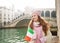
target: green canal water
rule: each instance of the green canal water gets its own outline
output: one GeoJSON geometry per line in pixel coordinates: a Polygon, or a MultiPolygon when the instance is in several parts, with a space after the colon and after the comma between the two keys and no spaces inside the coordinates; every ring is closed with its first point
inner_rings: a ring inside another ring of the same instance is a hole
{"type": "Polygon", "coordinates": [[[27,28],[10,28],[8,29],[0,29],[0,43],[24,43],[26,42],[22,39],[25,37],[27,30],[27,28]]]}
{"type": "MultiPolygon", "coordinates": [[[[24,28],[20,27],[22,28],[12,28],[0,29],[0,43],[26,43],[28,42],[24,41],[24,37],[25,37],[27,31],[27,27],[22,27],[24,28]]],[[[55,29],[52,29],[51,33],[53,34],[51,35],[56,35],[57,32],[56,31],[57,28],[53,28],[55,29]]]]}

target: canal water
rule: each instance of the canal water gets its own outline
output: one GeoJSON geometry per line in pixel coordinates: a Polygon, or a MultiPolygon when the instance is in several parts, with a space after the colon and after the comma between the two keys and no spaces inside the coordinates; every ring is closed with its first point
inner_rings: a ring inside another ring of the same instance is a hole
{"type": "Polygon", "coordinates": [[[27,30],[27,28],[9,28],[7,29],[0,29],[0,43],[24,43],[26,42],[22,39],[25,37],[27,30]]]}
{"type": "MultiPolygon", "coordinates": [[[[25,37],[27,31],[27,27],[22,27],[24,28],[20,27],[22,28],[9,28],[3,29],[5,28],[1,29],[0,30],[0,43],[26,43],[28,42],[24,41],[24,37],[25,37]]],[[[51,31],[52,35],[55,35],[56,34],[55,27],[54,30],[55,31],[51,31]]]]}

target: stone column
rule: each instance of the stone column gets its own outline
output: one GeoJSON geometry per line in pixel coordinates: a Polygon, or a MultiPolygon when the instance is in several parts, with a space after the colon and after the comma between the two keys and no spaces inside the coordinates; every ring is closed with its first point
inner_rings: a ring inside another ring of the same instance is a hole
{"type": "Polygon", "coordinates": [[[58,30],[59,42],[60,40],[60,0],[55,0],[56,5],[56,9],[57,13],[56,11],[57,17],[57,22],[58,30]]]}
{"type": "Polygon", "coordinates": [[[45,10],[44,12],[44,19],[45,17],[45,10]]]}

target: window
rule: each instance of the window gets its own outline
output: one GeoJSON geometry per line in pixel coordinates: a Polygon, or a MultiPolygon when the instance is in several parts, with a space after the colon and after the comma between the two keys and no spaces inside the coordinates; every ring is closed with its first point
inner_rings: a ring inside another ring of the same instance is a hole
{"type": "Polygon", "coordinates": [[[41,16],[44,17],[44,11],[42,11],[41,16]]]}
{"type": "Polygon", "coordinates": [[[8,25],[10,23],[8,20],[8,25]]]}
{"type": "Polygon", "coordinates": [[[0,13],[0,20],[2,16],[0,13]]]}
{"type": "Polygon", "coordinates": [[[2,23],[0,23],[0,29],[2,27],[2,23]]]}
{"type": "Polygon", "coordinates": [[[5,16],[4,19],[5,20],[6,20],[5,16]]]}
{"type": "Polygon", "coordinates": [[[1,16],[0,19],[2,19],[1,16]]]}
{"type": "Polygon", "coordinates": [[[50,17],[50,12],[48,11],[45,12],[45,17],[50,17]]]}
{"type": "Polygon", "coordinates": [[[52,11],[51,13],[51,17],[56,18],[56,11],[52,11]]]}
{"type": "Polygon", "coordinates": [[[6,22],[4,20],[4,25],[6,25],[6,22]]]}
{"type": "Polygon", "coordinates": [[[2,15],[3,14],[0,14],[0,18],[2,15]]]}

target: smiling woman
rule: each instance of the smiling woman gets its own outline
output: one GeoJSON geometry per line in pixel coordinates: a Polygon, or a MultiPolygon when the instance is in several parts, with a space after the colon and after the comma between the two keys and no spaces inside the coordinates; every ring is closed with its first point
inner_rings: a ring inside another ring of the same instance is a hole
{"type": "MultiPolygon", "coordinates": [[[[32,11],[36,9],[46,9],[46,12],[42,10],[42,15],[44,17],[46,16],[46,17],[49,17],[50,16],[50,11],[47,10],[46,8],[49,8],[50,9],[50,8],[54,8],[55,9],[55,0],[0,0],[0,7],[2,7],[2,8],[0,8],[0,11],[2,11],[0,15],[2,15],[1,18],[0,18],[1,20],[0,21],[1,21],[1,23],[0,24],[1,26],[0,27],[4,27],[6,25],[6,27],[9,27],[10,26],[10,27],[14,27],[14,28],[11,28],[9,29],[9,28],[6,28],[6,29],[0,29],[0,35],[1,37],[0,37],[1,43],[15,43],[19,41],[20,42],[22,39],[25,40],[23,39],[25,36],[27,31],[27,27],[30,20],[30,18],[29,18],[30,16],[29,13],[32,14],[32,11]],[[17,25],[14,27],[14,22],[17,25]],[[25,11],[28,12],[25,14],[25,11]],[[45,16],[44,14],[46,14],[45,16]],[[25,18],[25,16],[27,17],[25,18]],[[29,18],[28,20],[27,18],[29,18]],[[24,28],[23,26],[25,26],[24,28]],[[18,27],[18,29],[16,27],[18,27]],[[26,7],[26,10],[25,10],[26,7]],[[20,11],[22,11],[20,12],[20,11]],[[5,18],[5,17],[7,17],[5,18]],[[20,21],[20,20],[22,20],[20,21]],[[4,21],[6,21],[4,22],[4,21]],[[1,23],[3,23],[1,24],[1,23]],[[30,9],[31,8],[31,9],[30,9]],[[31,12],[30,12],[31,11],[31,12]],[[28,14],[27,14],[28,13],[28,14]],[[6,15],[5,15],[6,14],[6,15]],[[4,15],[5,15],[5,16],[4,15]]],[[[32,19],[33,18],[34,23],[33,24],[35,27],[34,28],[35,30],[34,31],[36,31],[37,34],[33,34],[33,37],[35,35],[36,36],[35,39],[34,38],[31,38],[38,43],[39,42],[40,43],[40,42],[45,42],[45,40],[43,41],[41,37],[43,37],[43,34],[40,33],[43,33],[44,31],[45,35],[47,35],[47,43],[51,43],[51,36],[53,36],[51,35],[50,30],[47,29],[48,28],[47,26],[49,25],[47,25],[48,23],[46,23],[44,22],[42,23],[43,20],[42,19],[39,20],[38,18],[40,17],[36,15],[33,15],[32,19]],[[37,26],[39,30],[35,29],[37,26]],[[42,20],[40,21],[40,20],[42,20]],[[43,23],[45,23],[43,24],[43,23]],[[46,24],[44,25],[44,24],[46,24]],[[40,32],[40,31],[42,31],[40,32]],[[36,17],[36,18],[35,18],[36,17]],[[46,26],[45,26],[46,25],[46,26]],[[43,27],[42,27],[43,26],[43,27]],[[44,27],[45,27],[45,28],[44,27]],[[47,28],[46,27],[47,27],[47,28]],[[46,29],[45,29],[46,28],[46,29]],[[37,30],[37,31],[36,30],[37,30]],[[48,31],[47,31],[48,30],[48,31]],[[38,32],[38,33],[37,32],[38,32]],[[37,40],[36,40],[37,39],[37,40]],[[49,40],[50,39],[50,40],[49,40]]],[[[32,32],[32,33],[35,33],[33,31],[31,31],[33,29],[32,25],[30,26],[31,27],[31,30],[28,30],[28,32],[32,32]]],[[[52,12],[53,15],[51,15],[55,17],[54,15],[54,12],[52,12]]],[[[29,33],[27,34],[29,36],[31,33],[29,33]]],[[[35,13],[36,14],[36,13],[35,13]]],[[[49,19],[50,20],[50,19],[49,19]]],[[[32,23],[31,23],[32,24],[32,23]]],[[[30,29],[30,28],[29,28],[30,29]]]]}

